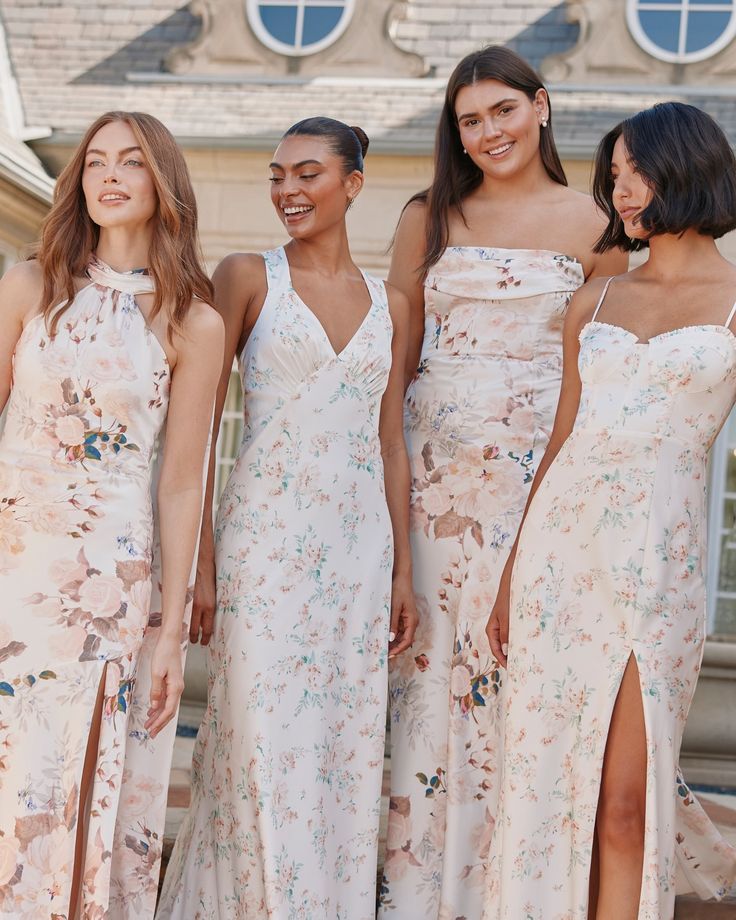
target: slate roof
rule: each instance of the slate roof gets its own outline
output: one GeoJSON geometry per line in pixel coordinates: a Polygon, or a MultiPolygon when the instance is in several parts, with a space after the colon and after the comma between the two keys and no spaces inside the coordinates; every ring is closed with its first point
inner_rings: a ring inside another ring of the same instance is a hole
{"type": "MultiPolygon", "coordinates": [[[[404,80],[332,78],[307,81],[289,78],[220,80],[167,74],[163,60],[174,49],[192,41],[199,34],[201,23],[187,6],[177,7],[174,0],[11,0],[0,0],[9,56],[20,93],[26,127],[47,131],[60,139],[77,136],[99,113],[112,108],[148,110],[162,119],[183,142],[269,148],[289,124],[308,114],[325,113],[362,126],[370,136],[375,149],[407,153],[431,150],[436,119],[447,74],[462,55],[488,42],[505,42],[538,65],[548,54],[564,52],[576,43],[578,27],[565,22],[565,2],[549,0],[407,0],[404,18],[394,25],[394,39],[400,47],[423,56],[430,69],[428,77],[404,80]]],[[[562,155],[588,157],[603,132],[618,120],[660,98],[654,94],[562,87],[553,87],[554,129],[562,155]]],[[[700,95],[688,98],[717,116],[736,143],[736,107],[731,96],[700,95]]]]}
{"type": "Polygon", "coordinates": [[[16,84],[7,58],[1,25],[0,27],[0,176],[34,196],[44,201],[50,201],[53,191],[53,183],[46,173],[40,161],[22,139],[22,114],[16,84]]]}

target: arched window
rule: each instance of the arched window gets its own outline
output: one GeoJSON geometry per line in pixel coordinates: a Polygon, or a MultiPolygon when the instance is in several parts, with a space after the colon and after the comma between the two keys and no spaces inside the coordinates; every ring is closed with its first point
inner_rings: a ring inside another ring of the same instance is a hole
{"type": "Polygon", "coordinates": [[[350,20],[356,0],[247,0],[246,7],[249,22],[255,34],[262,43],[278,53],[293,56],[302,56],[320,51],[332,44],[343,34],[350,20]]]}
{"type": "Polygon", "coordinates": [[[630,31],[637,42],[646,52],[663,61],[679,63],[688,63],[703,60],[714,55],[725,47],[736,35],[736,0],[627,0],[627,20],[630,31]]]}

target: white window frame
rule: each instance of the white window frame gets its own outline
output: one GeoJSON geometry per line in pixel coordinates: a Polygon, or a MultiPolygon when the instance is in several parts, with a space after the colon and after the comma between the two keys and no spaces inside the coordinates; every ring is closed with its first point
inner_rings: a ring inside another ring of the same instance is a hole
{"type": "Polygon", "coordinates": [[[727,492],[726,487],[726,477],[730,452],[736,451],[736,438],[729,443],[730,425],[730,417],[726,421],[711,450],[708,475],[708,496],[706,592],[707,600],[707,636],[724,635],[717,630],[716,618],[718,599],[722,597],[733,600],[736,596],[736,592],[719,590],[720,577],[722,538],[733,534],[734,522],[724,520],[725,505],[728,500],[736,498],[736,492],[727,492]]]}
{"type": "Polygon", "coordinates": [[[280,54],[293,57],[299,57],[313,54],[323,50],[336,42],[344,33],[351,21],[355,6],[355,0],[246,0],[246,10],[249,24],[259,41],[267,47],[280,54]],[[318,42],[302,47],[301,40],[305,5],[329,8],[343,8],[343,14],[339,24],[324,38],[318,42]],[[266,5],[296,8],[297,13],[296,46],[279,41],[265,28],[261,19],[259,7],[265,3],[266,5]]]}
{"type": "Polygon", "coordinates": [[[629,30],[639,46],[653,57],[659,60],[672,63],[694,63],[712,57],[725,48],[736,36],[736,3],[732,2],[730,6],[722,3],[693,3],[689,0],[675,0],[665,3],[654,3],[647,0],[627,0],[626,18],[629,30]],[[694,52],[685,53],[688,15],[692,12],[710,12],[731,13],[731,19],[727,27],[715,42],[704,48],[694,52]],[[655,44],[643,30],[638,15],[640,11],[681,12],[679,47],[678,52],[671,52],[655,44]]]}
{"type": "Polygon", "coordinates": [[[242,439],[243,412],[239,404],[243,400],[241,395],[231,400],[231,396],[243,390],[237,361],[234,361],[229,381],[228,392],[223,410],[217,441],[214,446],[215,454],[215,474],[213,512],[213,518],[216,513],[221,495],[230,474],[237,460],[242,439]],[[236,403],[236,408],[230,408],[231,401],[236,403]],[[225,444],[226,436],[228,441],[227,450],[225,444]]]}

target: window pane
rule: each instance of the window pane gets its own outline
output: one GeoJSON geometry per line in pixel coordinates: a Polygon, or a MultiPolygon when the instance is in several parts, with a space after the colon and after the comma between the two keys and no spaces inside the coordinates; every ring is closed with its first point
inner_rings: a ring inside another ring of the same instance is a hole
{"type": "Polygon", "coordinates": [[[316,43],[327,37],[338,25],[343,15],[343,7],[315,7],[305,6],[302,45],[305,46],[316,43]]]}
{"type": "Polygon", "coordinates": [[[724,499],[724,512],[722,524],[724,529],[731,529],[736,535],[736,500],[732,499],[724,499]]]}
{"type": "Polygon", "coordinates": [[[727,636],[732,637],[736,636],[736,599],[724,598],[718,598],[716,606],[716,612],[714,633],[721,636],[727,636]]]}
{"type": "Polygon", "coordinates": [[[285,44],[294,46],[296,39],[296,30],[297,10],[296,6],[290,7],[262,4],[260,8],[261,19],[266,30],[276,39],[285,44]]]}
{"type": "Polygon", "coordinates": [[[721,537],[721,545],[720,562],[718,586],[719,591],[730,593],[736,593],[736,534],[729,532],[721,537]]]}
{"type": "Polygon", "coordinates": [[[725,490],[729,492],[736,492],[736,457],[733,449],[729,449],[727,455],[726,489],[725,490]]]}
{"type": "Polygon", "coordinates": [[[730,12],[696,12],[691,10],[689,15],[688,22],[686,45],[686,53],[696,52],[708,47],[716,41],[728,27],[731,17],[730,12]]]}
{"type": "Polygon", "coordinates": [[[651,11],[641,10],[639,14],[642,30],[653,43],[664,50],[677,53],[679,49],[679,36],[681,13],[669,11],[651,11]]]}
{"type": "Polygon", "coordinates": [[[242,438],[243,424],[243,404],[242,387],[238,373],[234,370],[231,376],[224,406],[217,446],[217,454],[215,492],[215,506],[221,494],[238,453],[242,438]]]}

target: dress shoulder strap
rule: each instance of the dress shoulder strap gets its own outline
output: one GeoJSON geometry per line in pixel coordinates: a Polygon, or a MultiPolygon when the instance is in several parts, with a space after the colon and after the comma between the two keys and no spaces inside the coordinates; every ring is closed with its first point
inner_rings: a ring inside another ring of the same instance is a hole
{"type": "Polygon", "coordinates": [[[608,289],[613,279],[613,275],[606,280],[603,290],[597,303],[593,314],[590,321],[591,322],[595,321],[601,307],[608,291],[608,289]]]}
{"type": "Polygon", "coordinates": [[[283,246],[262,253],[266,269],[268,287],[269,291],[286,286],[288,288],[290,281],[290,277],[286,255],[283,246]]]}
{"type": "Polygon", "coordinates": [[[367,287],[370,294],[372,303],[377,304],[384,310],[388,310],[388,297],[384,281],[360,269],[367,287]]]}
{"type": "Polygon", "coordinates": [[[733,319],[736,314],[736,303],[735,301],[727,318],[725,324],[724,322],[725,327],[729,328],[733,319]]]}

